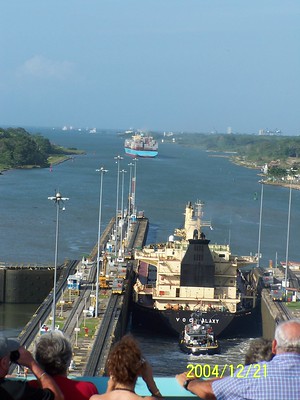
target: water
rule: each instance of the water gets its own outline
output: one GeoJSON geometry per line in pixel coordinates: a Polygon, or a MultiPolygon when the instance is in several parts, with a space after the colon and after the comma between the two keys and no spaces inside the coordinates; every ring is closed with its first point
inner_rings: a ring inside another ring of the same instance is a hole
{"type": "MultiPolygon", "coordinates": [[[[82,132],[65,132],[53,129],[31,129],[32,132],[40,132],[54,143],[85,150],[85,155],[76,156],[73,160],[54,166],[52,172],[48,169],[20,170],[9,171],[0,176],[0,261],[13,264],[41,263],[54,265],[56,209],[53,203],[47,199],[59,190],[63,196],[71,199],[65,203],[66,210],[60,213],[60,228],[58,257],[60,262],[67,258],[78,259],[89,253],[97,240],[100,176],[95,170],[102,166],[109,170],[103,180],[102,229],[116,213],[117,167],[114,157],[120,154],[125,158],[120,162],[120,169],[126,169],[123,199],[127,198],[129,182],[129,164],[133,160],[124,154],[123,145],[124,138],[113,131],[103,131],[93,134],[82,132]]],[[[258,171],[243,168],[230,163],[227,158],[217,157],[198,149],[180,146],[175,143],[160,143],[158,157],[154,159],[139,159],[137,163],[137,180],[136,203],[139,210],[143,209],[150,222],[148,242],[164,241],[173,233],[175,228],[182,226],[184,219],[183,214],[187,201],[204,200],[204,219],[212,221],[213,231],[203,229],[208,239],[220,243],[230,243],[233,253],[245,255],[257,252],[259,223],[260,199],[254,200],[256,191],[260,195],[258,171]]],[[[268,266],[270,258],[274,261],[277,253],[279,261],[285,260],[289,190],[281,187],[265,186],[264,194],[261,241],[262,265],[268,266]]],[[[170,375],[187,368],[188,356],[178,351],[176,340],[169,338],[153,338],[145,333],[134,332],[141,340],[144,353],[159,369],[155,369],[155,374],[170,375]]],[[[0,305],[0,330],[7,330],[11,333],[19,332],[32,312],[31,306],[24,306],[24,319],[20,319],[19,307],[0,305]]],[[[293,190],[290,233],[289,260],[298,260],[297,245],[300,223],[299,192],[293,190]]],[[[217,356],[221,363],[230,356],[233,361],[243,358],[243,352],[247,342],[236,340],[222,342],[222,354],[217,356]]]]}
{"type": "MultiPolygon", "coordinates": [[[[191,364],[195,366],[199,364],[206,366],[206,370],[211,371],[216,365],[221,372],[226,365],[233,365],[234,371],[238,364],[243,363],[250,339],[244,339],[238,338],[220,340],[220,354],[212,355],[202,355],[196,356],[192,355],[188,355],[180,351],[177,339],[166,336],[154,336],[142,330],[137,330],[132,332],[139,342],[144,356],[152,365],[155,376],[173,376],[181,372],[187,371],[192,369],[191,364]]],[[[229,367],[224,369],[224,376],[230,374],[229,367]]]]}

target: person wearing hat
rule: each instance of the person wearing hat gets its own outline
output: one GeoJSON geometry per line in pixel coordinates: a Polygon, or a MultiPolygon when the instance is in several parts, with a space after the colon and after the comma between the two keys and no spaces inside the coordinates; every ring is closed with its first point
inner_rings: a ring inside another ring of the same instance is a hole
{"type": "Polygon", "coordinates": [[[0,337],[0,400],[7,400],[64,400],[64,396],[54,381],[39,365],[34,359],[30,352],[20,345],[18,341],[1,336],[0,337]],[[20,365],[26,367],[35,375],[39,382],[41,388],[33,388],[29,386],[28,382],[20,380],[13,380],[6,377],[12,362],[15,362],[20,365]]]}

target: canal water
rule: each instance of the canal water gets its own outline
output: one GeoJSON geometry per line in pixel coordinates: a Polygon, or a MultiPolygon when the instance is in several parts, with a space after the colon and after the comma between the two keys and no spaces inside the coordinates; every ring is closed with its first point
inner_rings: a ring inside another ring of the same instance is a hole
{"type": "MultiPolygon", "coordinates": [[[[96,170],[103,166],[108,170],[103,179],[102,230],[116,212],[117,184],[117,165],[114,157],[121,155],[120,169],[128,170],[124,175],[124,205],[127,198],[129,183],[129,164],[133,160],[125,155],[123,147],[124,138],[115,131],[99,131],[95,134],[76,131],[64,131],[60,129],[26,128],[33,133],[40,133],[59,145],[81,149],[87,153],[49,169],[17,170],[8,171],[0,176],[0,262],[11,264],[54,264],[56,210],[53,202],[48,200],[57,190],[70,199],[65,202],[65,210],[60,212],[60,229],[58,254],[59,262],[69,259],[78,259],[89,253],[97,240],[100,176],[96,170]]],[[[260,209],[260,190],[258,171],[240,167],[233,164],[226,158],[191,147],[186,147],[167,141],[159,144],[159,156],[154,159],[139,159],[137,163],[136,204],[139,210],[143,210],[150,221],[148,243],[164,241],[173,233],[175,228],[182,227],[184,219],[183,213],[187,202],[204,201],[204,219],[211,221],[213,229],[205,232],[212,243],[229,243],[233,253],[244,255],[257,253],[260,209]]],[[[285,261],[289,192],[288,188],[265,186],[264,191],[261,238],[261,265],[268,266],[270,260],[285,261]]],[[[186,368],[187,356],[180,353],[175,338],[154,338],[146,332],[134,332],[141,342],[145,354],[157,367],[156,374],[169,375],[186,368]]],[[[7,331],[14,336],[22,329],[32,312],[33,305],[22,306],[0,305],[0,331],[7,331]]],[[[297,246],[300,224],[299,191],[292,191],[292,201],[289,252],[289,260],[298,260],[297,246]]],[[[230,356],[240,361],[247,343],[237,338],[221,343],[223,351],[219,356],[220,362],[230,356]]]]}

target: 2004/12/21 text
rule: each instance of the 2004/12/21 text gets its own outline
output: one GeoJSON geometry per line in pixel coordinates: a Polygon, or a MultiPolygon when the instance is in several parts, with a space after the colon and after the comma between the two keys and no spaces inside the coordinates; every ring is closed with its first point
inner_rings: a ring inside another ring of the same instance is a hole
{"type": "Polygon", "coordinates": [[[228,376],[239,378],[263,378],[267,377],[267,364],[251,364],[247,366],[240,364],[235,366],[232,364],[225,364],[224,366],[214,365],[216,366],[211,366],[207,364],[188,364],[187,367],[188,371],[187,374],[187,378],[220,378],[228,376]]]}

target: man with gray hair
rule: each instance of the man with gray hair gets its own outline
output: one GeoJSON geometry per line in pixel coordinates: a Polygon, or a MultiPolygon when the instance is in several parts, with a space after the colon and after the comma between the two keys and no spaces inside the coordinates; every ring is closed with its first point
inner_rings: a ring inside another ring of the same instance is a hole
{"type": "Polygon", "coordinates": [[[271,361],[265,361],[245,366],[241,365],[237,366],[235,373],[228,377],[222,378],[217,378],[205,381],[197,379],[187,379],[187,373],[180,374],[176,376],[177,380],[185,389],[190,391],[203,399],[216,400],[240,400],[244,399],[251,400],[264,400],[268,399],[285,400],[293,400],[300,399],[300,319],[293,319],[282,323],[276,327],[275,334],[272,344],[272,351],[275,355],[271,361]]]}

